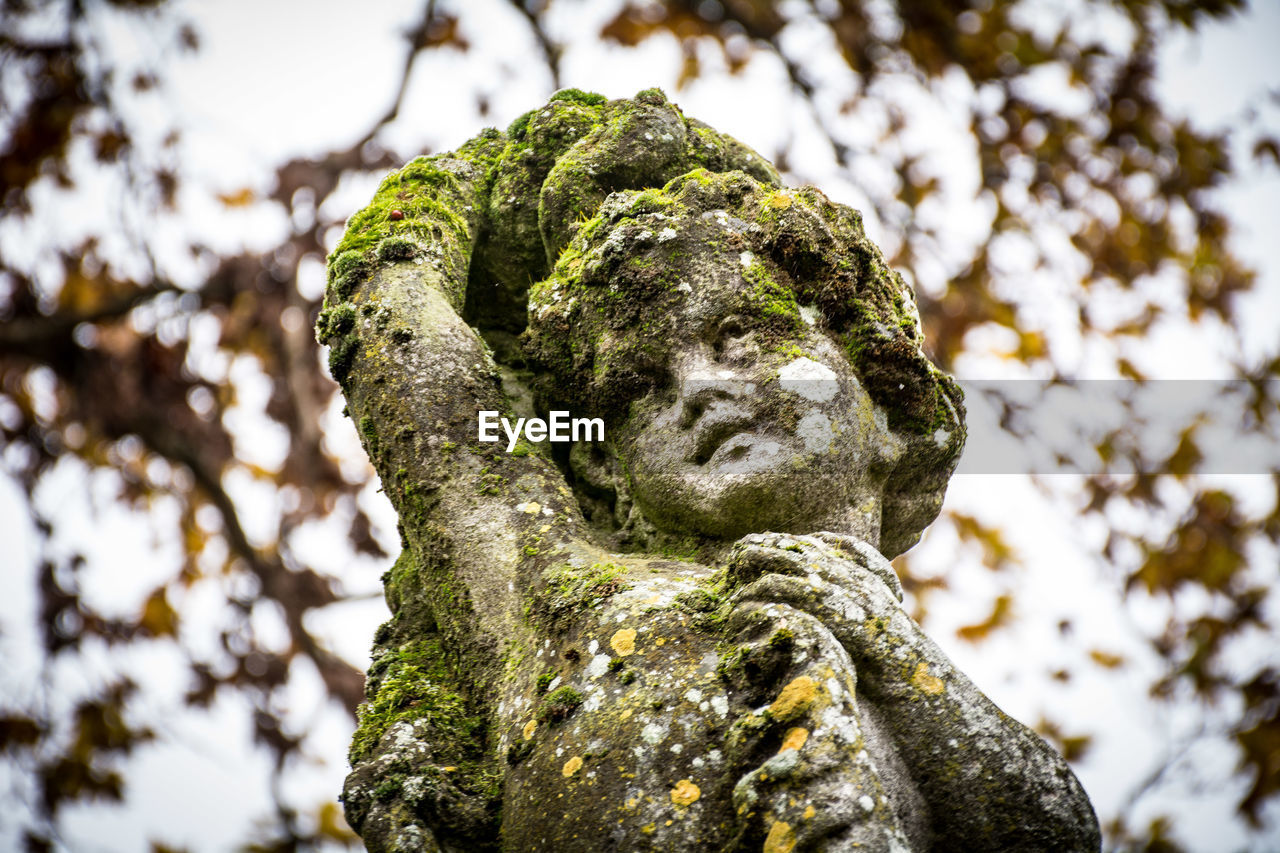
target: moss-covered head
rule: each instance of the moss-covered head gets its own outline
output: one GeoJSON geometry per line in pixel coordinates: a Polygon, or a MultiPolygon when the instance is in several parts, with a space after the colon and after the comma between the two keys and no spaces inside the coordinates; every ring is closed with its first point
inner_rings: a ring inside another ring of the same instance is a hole
{"type": "MultiPolygon", "coordinates": [[[[729,505],[712,501],[706,509],[722,520],[693,527],[729,537],[768,525],[779,530],[781,520],[768,504],[785,482],[793,504],[801,481],[820,484],[842,502],[867,503],[866,490],[832,467],[854,468],[861,481],[878,481],[869,511],[880,516],[881,547],[892,554],[907,547],[934,516],[963,443],[963,406],[957,386],[925,358],[912,292],[863,232],[860,215],[811,189],[780,190],[741,172],[695,170],[658,189],[613,194],[580,228],[550,276],[531,290],[527,352],[542,374],[544,399],[624,425],[646,420],[662,426],[666,446],[688,447],[687,461],[707,468],[706,489],[715,491],[725,472],[712,476],[709,467],[732,460],[750,467],[756,452],[738,433],[772,434],[773,468],[782,471],[729,505]],[[717,416],[725,423],[713,430],[701,425],[717,416]],[[678,408],[670,424],[656,413],[678,408]],[[850,445],[849,431],[868,437],[850,445]],[[735,398],[736,415],[722,400],[735,398]]],[[[794,515],[796,525],[828,520],[829,502],[815,495],[811,512],[794,515]]],[[[687,503],[670,513],[651,505],[649,514],[684,526],[697,509],[687,503]]],[[[623,437],[632,427],[614,428],[623,437]]]]}

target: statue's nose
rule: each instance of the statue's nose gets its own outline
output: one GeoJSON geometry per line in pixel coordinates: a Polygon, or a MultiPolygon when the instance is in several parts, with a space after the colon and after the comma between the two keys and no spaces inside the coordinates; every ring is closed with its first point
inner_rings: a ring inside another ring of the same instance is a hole
{"type": "Polygon", "coordinates": [[[722,415],[743,414],[750,412],[749,399],[755,395],[758,387],[751,365],[725,363],[712,347],[704,347],[683,362],[678,371],[678,383],[682,426],[691,426],[710,408],[722,415]]]}

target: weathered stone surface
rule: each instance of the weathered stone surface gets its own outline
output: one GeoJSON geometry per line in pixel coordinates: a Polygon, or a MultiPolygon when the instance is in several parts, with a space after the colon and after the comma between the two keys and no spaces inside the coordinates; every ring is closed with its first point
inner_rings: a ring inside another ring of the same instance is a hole
{"type": "Polygon", "coordinates": [[[859,215],[810,189],[785,189],[760,155],[688,118],[655,89],[624,102],[567,89],[502,133],[490,130],[454,153],[416,160],[384,181],[370,207],[353,217],[330,263],[330,285],[317,327],[369,454],[400,516],[404,553],[384,579],[392,619],[379,630],[344,795],[347,817],[372,851],[915,850],[1094,850],[1099,844],[1096,818],[1069,768],[1040,738],[993,706],[902,611],[899,582],[885,557],[909,547],[936,512],[964,438],[962,401],[953,383],[924,358],[912,294],[863,234],[859,215]],[[476,441],[477,411],[530,414],[554,406],[607,420],[604,443],[503,447],[476,441]]]}

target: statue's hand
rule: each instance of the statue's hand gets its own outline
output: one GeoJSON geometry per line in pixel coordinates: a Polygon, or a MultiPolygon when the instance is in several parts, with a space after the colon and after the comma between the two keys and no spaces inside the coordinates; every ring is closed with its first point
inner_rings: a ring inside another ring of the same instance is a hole
{"type": "Polygon", "coordinates": [[[794,535],[770,533],[748,535],[737,542],[728,565],[729,577],[736,587],[734,607],[750,609],[758,605],[784,604],[813,616],[838,639],[855,661],[882,656],[881,635],[885,626],[892,626],[896,635],[913,642],[923,640],[923,635],[901,606],[902,587],[890,563],[870,545],[851,537],[824,532],[807,535],[794,535]]]}
{"type": "MultiPolygon", "coordinates": [[[[801,536],[766,534],[747,536],[737,542],[727,570],[736,585],[726,626],[756,639],[784,620],[797,626],[795,646],[807,641],[815,651],[803,658],[794,653],[788,663],[815,666],[847,656],[847,680],[852,684],[856,669],[856,716],[861,730],[867,719],[878,719],[890,754],[896,754],[925,802],[931,806],[927,839],[914,849],[930,849],[928,834],[940,840],[963,839],[971,850],[1098,850],[1098,825],[1085,795],[1064,761],[1039,736],[1002,713],[935,645],[900,605],[900,587],[887,561],[863,542],[826,533],[801,536]],[[823,647],[822,634],[829,634],[835,642],[823,647]],[[936,767],[957,768],[934,774],[936,767]]],[[[779,682],[795,671],[758,666],[751,673],[780,673],[779,682]]],[[[745,777],[750,781],[772,773],[764,766],[745,777]]],[[[876,772],[892,775],[892,763],[878,762],[876,772]]],[[[906,802],[900,814],[911,814],[914,808],[906,802]]],[[[885,790],[906,790],[890,782],[885,790]]],[[[769,640],[753,639],[758,647],[769,640]]]]}
{"type": "Polygon", "coordinates": [[[910,787],[890,768],[878,766],[869,749],[859,697],[855,647],[866,647],[860,636],[865,622],[899,610],[900,586],[887,561],[864,542],[827,533],[799,536],[770,533],[749,535],[736,542],[728,567],[731,582],[737,586],[723,623],[733,650],[721,662],[720,673],[749,711],[736,720],[726,740],[726,754],[737,759],[733,805],[742,819],[741,843],[789,850],[912,849],[892,802],[891,789],[910,787]]]}
{"type": "Polygon", "coordinates": [[[772,533],[750,534],[736,542],[729,564],[730,577],[739,585],[746,586],[768,574],[805,578],[815,576],[822,581],[839,586],[854,594],[861,592],[876,595],[884,594],[876,588],[877,580],[897,602],[901,602],[903,597],[901,584],[890,562],[870,544],[853,537],[823,531],[807,535],[796,535],[772,533]]]}

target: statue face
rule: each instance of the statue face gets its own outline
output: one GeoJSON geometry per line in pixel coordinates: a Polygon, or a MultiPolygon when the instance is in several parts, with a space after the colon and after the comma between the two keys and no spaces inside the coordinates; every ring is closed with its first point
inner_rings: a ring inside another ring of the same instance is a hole
{"type": "Polygon", "coordinates": [[[783,340],[764,332],[759,319],[761,308],[734,257],[733,269],[719,269],[714,279],[695,286],[671,322],[670,386],[636,403],[616,444],[631,477],[632,491],[649,519],[662,528],[733,538],[754,531],[802,532],[820,529],[843,530],[873,541],[879,527],[879,497],[885,470],[901,449],[882,412],[876,408],[838,344],[816,326],[816,312],[800,310],[793,302],[782,307],[804,318],[796,332],[783,340]]]}

